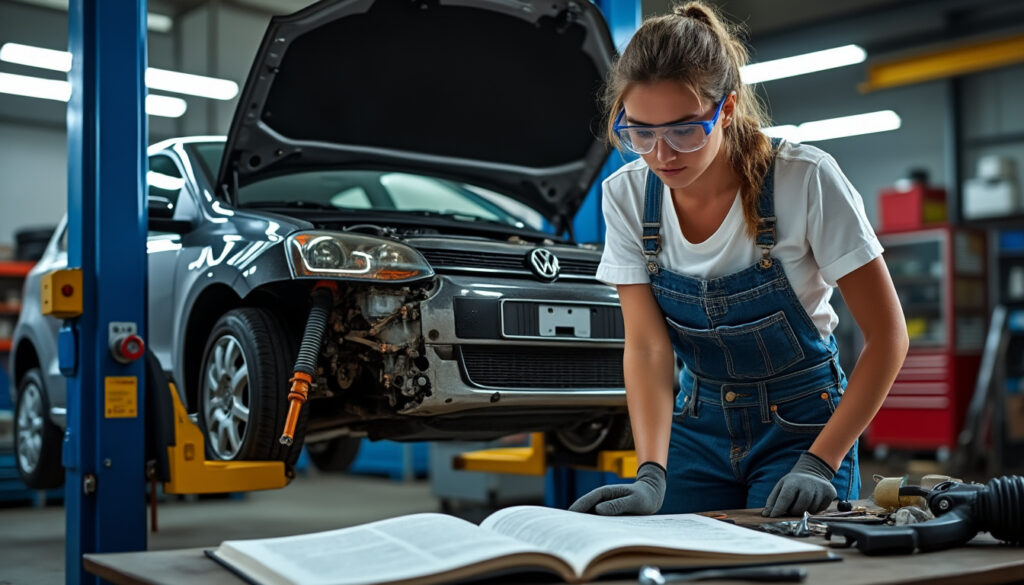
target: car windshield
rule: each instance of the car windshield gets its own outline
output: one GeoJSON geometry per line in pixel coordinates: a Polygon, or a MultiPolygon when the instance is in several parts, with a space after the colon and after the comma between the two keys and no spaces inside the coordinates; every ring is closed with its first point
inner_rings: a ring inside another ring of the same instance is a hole
{"type": "MultiPolygon", "coordinates": [[[[489,221],[520,228],[527,227],[544,231],[552,230],[538,212],[511,198],[489,190],[457,181],[403,172],[356,170],[345,169],[309,171],[272,177],[240,188],[237,203],[242,207],[271,207],[275,205],[346,210],[365,210],[435,214],[473,221],[489,221]]],[[[205,143],[194,145],[211,177],[217,172],[223,151],[223,143],[205,143]]]]}

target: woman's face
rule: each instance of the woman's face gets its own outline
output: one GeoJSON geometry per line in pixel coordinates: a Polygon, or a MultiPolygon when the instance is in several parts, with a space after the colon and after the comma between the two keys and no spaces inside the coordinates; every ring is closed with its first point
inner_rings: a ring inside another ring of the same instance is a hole
{"type": "MultiPolygon", "coordinates": [[[[623,98],[623,105],[625,112],[625,125],[657,125],[713,119],[718,104],[696,93],[690,86],[674,81],[659,81],[654,83],[636,84],[628,89],[623,98]]],[[[708,169],[722,148],[723,130],[730,123],[736,95],[730,95],[723,107],[720,116],[705,145],[696,151],[685,153],[677,152],[662,138],[650,153],[641,156],[658,177],[670,188],[687,188],[708,169]]]]}

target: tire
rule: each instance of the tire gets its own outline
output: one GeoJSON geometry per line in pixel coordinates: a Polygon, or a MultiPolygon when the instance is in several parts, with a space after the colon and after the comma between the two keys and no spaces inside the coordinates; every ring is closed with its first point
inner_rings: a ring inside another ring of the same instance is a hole
{"type": "Polygon", "coordinates": [[[552,447],[548,457],[554,464],[565,465],[582,465],[591,466],[596,464],[598,453],[602,451],[621,450],[630,450],[634,448],[628,415],[608,415],[586,421],[548,433],[547,438],[552,447]]]}
{"type": "Polygon", "coordinates": [[[283,430],[289,406],[287,396],[295,355],[295,342],[287,336],[274,314],[262,308],[238,308],[225,313],[214,325],[204,350],[199,383],[199,422],[204,435],[207,458],[223,460],[282,460],[291,469],[301,452],[308,406],[304,406],[296,427],[293,446],[280,445],[279,439],[283,430]]]}
{"type": "Polygon", "coordinates": [[[59,487],[64,483],[65,475],[62,463],[62,446],[63,432],[49,418],[50,404],[40,369],[34,368],[27,371],[18,384],[17,398],[14,420],[14,448],[16,465],[24,483],[31,489],[53,489],[59,487]]]}
{"type": "Polygon", "coordinates": [[[346,437],[337,437],[328,440],[306,445],[307,451],[311,460],[318,470],[325,472],[346,472],[357,456],[361,442],[360,438],[346,437]]]}

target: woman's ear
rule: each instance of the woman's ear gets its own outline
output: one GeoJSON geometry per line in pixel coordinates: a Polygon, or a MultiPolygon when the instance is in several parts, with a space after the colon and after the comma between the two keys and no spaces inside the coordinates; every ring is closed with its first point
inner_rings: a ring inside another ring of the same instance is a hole
{"type": "Polygon", "coordinates": [[[723,103],[722,114],[722,129],[726,128],[731,124],[735,110],[736,103],[738,98],[737,92],[733,91],[726,97],[725,105],[723,103]]]}

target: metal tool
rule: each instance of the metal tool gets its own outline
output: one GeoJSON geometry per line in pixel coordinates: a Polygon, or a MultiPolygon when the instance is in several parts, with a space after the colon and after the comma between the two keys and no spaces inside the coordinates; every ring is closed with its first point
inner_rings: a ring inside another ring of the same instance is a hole
{"type": "Polygon", "coordinates": [[[668,583],[675,583],[705,580],[745,580],[761,582],[801,582],[806,578],[807,572],[804,567],[744,567],[702,570],[687,572],[679,572],[663,574],[658,567],[645,565],[640,568],[638,579],[639,585],[664,585],[668,583]]]}
{"type": "Polygon", "coordinates": [[[969,541],[980,531],[989,531],[994,538],[1012,545],[1024,546],[1024,476],[1005,476],[990,480],[987,485],[967,484],[951,481],[942,482],[929,491],[924,489],[927,506],[936,517],[926,522],[901,526],[876,526],[849,524],[830,524],[825,538],[845,536],[844,546],[854,545],[865,554],[909,554],[916,551],[925,552],[959,546],[969,541]]]}

